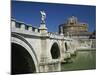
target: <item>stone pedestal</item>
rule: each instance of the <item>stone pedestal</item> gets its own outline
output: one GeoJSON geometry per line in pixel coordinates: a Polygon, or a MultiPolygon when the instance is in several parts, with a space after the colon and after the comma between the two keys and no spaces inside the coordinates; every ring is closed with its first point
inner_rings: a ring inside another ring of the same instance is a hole
{"type": "Polygon", "coordinates": [[[48,33],[47,32],[47,28],[45,23],[41,23],[40,27],[39,27],[41,35],[42,34],[48,33]]]}

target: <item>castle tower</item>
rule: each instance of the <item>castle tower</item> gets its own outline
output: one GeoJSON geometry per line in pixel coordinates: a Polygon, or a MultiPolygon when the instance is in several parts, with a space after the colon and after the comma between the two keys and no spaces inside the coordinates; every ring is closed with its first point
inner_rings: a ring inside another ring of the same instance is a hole
{"type": "Polygon", "coordinates": [[[79,22],[77,17],[73,16],[72,16],[68,18],[66,22],[60,25],[59,26],[59,33],[62,33],[63,32],[64,36],[68,36],[68,34],[69,32],[69,36],[73,37],[74,39],[74,37],[77,38],[82,37],[83,38],[84,37],[89,38],[89,37],[91,33],[89,32],[88,31],[88,24],[86,23],[79,22]],[[62,30],[63,28],[63,31],[62,30]]]}

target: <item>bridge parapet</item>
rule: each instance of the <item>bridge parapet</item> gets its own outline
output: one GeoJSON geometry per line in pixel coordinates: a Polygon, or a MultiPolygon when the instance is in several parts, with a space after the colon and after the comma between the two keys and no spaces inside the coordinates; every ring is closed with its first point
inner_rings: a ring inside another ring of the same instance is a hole
{"type": "Polygon", "coordinates": [[[75,40],[69,37],[64,37],[64,40],[68,41],[72,41],[75,40]]]}
{"type": "Polygon", "coordinates": [[[60,35],[59,33],[48,32],[48,35],[50,39],[54,39],[59,40],[68,41],[72,42],[70,41],[74,41],[75,40],[69,37],[65,37],[64,35],[60,35]]]}
{"type": "Polygon", "coordinates": [[[25,24],[24,22],[18,21],[17,21],[13,18],[11,18],[11,29],[19,29],[25,31],[25,30],[31,32],[33,32],[40,33],[40,32],[39,28],[35,27],[33,27],[33,26],[29,24],[25,24]]]}
{"type": "MultiPolygon", "coordinates": [[[[18,33],[30,35],[39,36],[40,37],[44,35],[41,35],[40,29],[36,27],[33,27],[33,26],[29,24],[25,24],[24,22],[18,21],[13,18],[11,18],[11,28],[12,32],[17,32],[18,33]]],[[[45,35],[43,36],[47,36],[52,39],[64,40],[68,41],[69,39],[69,41],[73,39],[66,37],[63,36],[65,35],[61,35],[58,33],[49,32],[45,35]]]]}
{"type": "Polygon", "coordinates": [[[48,32],[49,37],[52,38],[59,39],[63,39],[64,37],[64,36],[57,33],[48,32]]]}

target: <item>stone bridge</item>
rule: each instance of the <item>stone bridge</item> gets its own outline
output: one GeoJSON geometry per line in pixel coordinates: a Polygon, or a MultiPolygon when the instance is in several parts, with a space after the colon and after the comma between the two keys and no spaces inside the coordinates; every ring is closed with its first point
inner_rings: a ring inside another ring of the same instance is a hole
{"type": "Polygon", "coordinates": [[[41,23],[39,28],[33,27],[32,25],[28,25],[22,22],[18,21],[13,18],[11,20],[11,44],[12,52],[11,50],[12,54],[12,73],[26,73],[43,72],[48,72],[57,71],[61,71],[61,62],[64,62],[64,59],[69,58],[72,53],[73,55],[76,49],[75,46],[77,42],[69,37],[64,37],[62,32],[61,34],[56,33],[52,33],[48,32],[48,30],[45,23],[41,23]]]}

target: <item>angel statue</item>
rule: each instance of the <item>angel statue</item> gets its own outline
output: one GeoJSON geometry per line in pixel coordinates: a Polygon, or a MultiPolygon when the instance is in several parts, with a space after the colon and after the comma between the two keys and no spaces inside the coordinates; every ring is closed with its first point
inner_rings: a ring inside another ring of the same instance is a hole
{"type": "Polygon", "coordinates": [[[46,15],[47,14],[43,11],[40,11],[41,15],[41,22],[44,23],[45,23],[46,15]]]}

